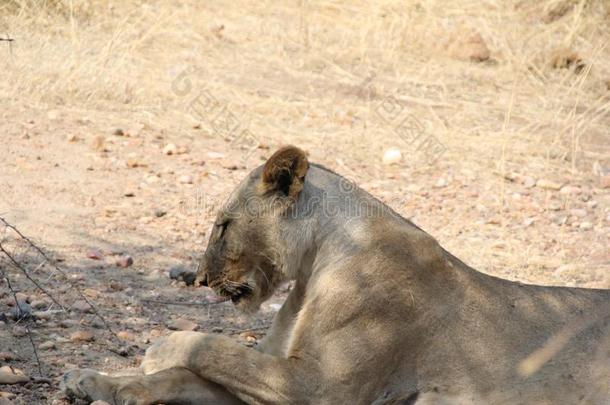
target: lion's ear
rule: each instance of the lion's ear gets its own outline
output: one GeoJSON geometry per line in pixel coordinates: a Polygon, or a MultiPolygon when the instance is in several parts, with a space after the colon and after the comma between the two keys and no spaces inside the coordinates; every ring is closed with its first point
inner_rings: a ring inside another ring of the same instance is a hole
{"type": "Polygon", "coordinates": [[[303,187],[304,179],[309,167],[307,157],[304,151],[294,146],[285,146],[274,153],[265,163],[262,178],[263,185],[266,192],[278,192],[295,200],[303,187]]]}

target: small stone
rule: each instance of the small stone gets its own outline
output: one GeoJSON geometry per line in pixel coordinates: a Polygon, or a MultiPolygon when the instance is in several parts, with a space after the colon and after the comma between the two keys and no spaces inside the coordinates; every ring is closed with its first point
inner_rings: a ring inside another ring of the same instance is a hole
{"type": "Polygon", "coordinates": [[[78,138],[75,134],[70,134],[66,136],[66,140],[69,142],[75,142],[79,139],[78,138]]]}
{"type": "Polygon", "coordinates": [[[185,174],[186,175],[181,175],[178,179],[179,183],[186,184],[192,184],[193,182],[193,178],[191,175],[185,174]]]}
{"type": "Polygon", "coordinates": [[[100,151],[100,152],[105,150],[105,139],[103,136],[99,135],[93,138],[91,144],[92,149],[96,151],[100,151]]]}
{"type": "Polygon", "coordinates": [[[535,221],[535,219],[533,218],[525,218],[523,222],[523,226],[527,227],[532,225],[535,221]]]}
{"type": "Polygon", "coordinates": [[[168,213],[164,210],[160,209],[155,209],[154,212],[154,216],[158,218],[165,216],[168,213]]]}
{"type": "Polygon", "coordinates": [[[24,372],[18,369],[7,366],[2,366],[4,367],[0,367],[0,384],[17,384],[29,382],[30,378],[24,374],[24,372]]]}
{"type": "Polygon", "coordinates": [[[20,319],[27,318],[31,315],[32,308],[31,307],[27,302],[23,301],[18,301],[18,305],[16,305],[12,308],[11,309],[9,313],[9,317],[15,321],[20,319]]]}
{"type": "Polygon", "coordinates": [[[176,153],[178,149],[176,145],[172,143],[168,143],[163,149],[163,153],[166,155],[171,155],[176,154],[176,153]]]}
{"type": "Polygon", "coordinates": [[[172,321],[168,324],[168,328],[171,330],[190,331],[194,331],[198,329],[198,325],[194,322],[184,319],[180,318],[182,319],[177,319],[172,321]]]}
{"type": "Polygon", "coordinates": [[[575,208],[570,210],[570,214],[574,216],[579,218],[583,218],[587,215],[587,211],[584,209],[579,209],[575,208]]]}
{"type": "Polygon", "coordinates": [[[128,254],[117,259],[116,264],[119,267],[125,268],[130,267],[133,263],[133,258],[130,256],[128,254]]]}
{"type": "Polygon", "coordinates": [[[536,186],[540,188],[553,190],[557,190],[561,189],[562,185],[559,183],[546,179],[540,179],[536,182],[536,186]]]}
{"type": "Polygon", "coordinates": [[[94,340],[94,336],[91,332],[87,331],[76,331],[70,335],[70,340],[73,342],[89,342],[94,340]]]}
{"type": "Polygon", "coordinates": [[[128,331],[119,331],[117,334],[118,337],[123,340],[134,341],[135,339],[135,335],[132,333],[128,331]]]}
{"type": "Polygon", "coordinates": [[[222,153],[214,152],[208,152],[207,155],[209,159],[221,159],[225,157],[226,156],[222,153]]]}
{"type": "Polygon", "coordinates": [[[71,306],[72,309],[81,312],[87,313],[91,313],[92,309],[90,305],[84,300],[76,300],[71,306]]]}
{"type": "Polygon", "coordinates": [[[400,150],[396,148],[389,148],[384,152],[382,160],[383,164],[387,165],[391,165],[399,163],[402,159],[402,154],[400,150]]]}
{"type": "Polygon", "coordinates": [[[111,405],[107,402],[102,400],[98,400],[91,402],[91,404],[89,405],[111,405]]]}
{"type": "Polygon", "coordinates": [[[0,391],[0,399],[3,399],[12,400],[17,398],[16,394],[8,392],[2,391],[0,391]]]}
{"type": "Polygon", "coordinates": [[[8,352],[0,352],[0,361],[11,361],[15,359],[14,355],[12,353],[8,352]]]}
{"type": "Polygon", "coordinates": [[[533,188],[536,184],[536,180],[533,178],[528,176],[524,176],[522,179],[522,183],[525,188],[533,188]]]}
{"type": "Polygon", "coordinates": [[[39,349],[42,350],[50,350],[55,348],[55,343],[52,341],[45,341],[39,345],[39,349]]]}
{"type": "Polygon", "coordinates": [[[50,311],[33,311],[31,315],[38,320],[48,320],[52,318],[54,314],[54,312],[50,311]]]}
{"type": "Polygon", "coordinates": [[[196,273],[187,269],[182,266],[175,266],[170,268],[169,273],[169,277],[174,280],[182,281],[187,285],[193,285],[196,278],[196,273]]]}
{"type": "Polygon", "coordinates": [[[90,288],[86,288],[83,290],[83,294],[88,297],[91,298],[97,298],[100,296],[100,292],[97,290],[90,288]]]}
{"type": "Polygon", "coordinates": [[[30,299],[29,295],[26,294],[21,292],[17,292],[15,295],[17,299],[17,301],[22,301],[26,303],[30,303],[30,299]]]}
{"type": "Polygon", "coordinates": [[[223,328],[221,327],[215,326],[217,327],[213,327],[212,330],[213,333],[221,333],[223,332],[223,328]]]}
{"type": "Polygon", "coordinates": [[[12,332],[13,336],[18,337],[22,337],[27,335],[27,329],[24,327],[20,325],[16,325],[12,328],[12,332]]]}
{"type": "Polygon", "coordinates": [[[251,342],[256,342],[257,340],[256,336],[250,331],[246,331],[239,334],[239,338],[251,342]]]}
{"type": "Polygon", "coordinates": [[[172,266],[169,271],[169,275],[170,279],[176,280],[180,279],[183,274],[188,271],[185,267],[181,266],[172,266]]]}
{"type": "Polygon", "coordinates": [[[114,291],[121,291],[124,289],[123,285],[119,282],[115,280],[110,280],[109,285],[110,289],[114,291]]]}
{"type": "Polygon", "coordinates": [[[49,303],[47,301],[43,300],[33,300],[31,304],[32,308],[39,310],[47,308],[49,305],[49,303]]]}
{"type": "Polygon", "coordinates": [[[589,230],[593,228],[593,224],[590,222],[582,222],[581,224],[580,222],[579,228],[582,230],[589,230]]]}
{"type": "Polygon", "coordinates": [[[434,185],[434,187],[438,188],[442,188],[447,186],[448,184],[447,180],[443,178],[439,178],[434,185]]]}
{"type": "Polygon", "coordinates": [[[610,174],[603,176],[601,176],[600,181],[600,186],[603,188],[610,188],[610,174]]]}
{"type": "Polygon", "coordinates": [[[188,148],[184,147],[185,146],[181,146],[177,148],[176,153],[177,154],[185,154],[189,152],[188,148]]]}
{"type": "Polygon", "coordinates": [[[103,257],[102,253],[99,250],[93,249],[87,251],[87,258],[95,260],[101,260],[103,257]]]}
{"type": "Polygon", "coordinates": [[[577,195],[581,193],[581,191],[580,187],[567,185],[560,189],[560,193],[562,194],[569,195],[577,195]]]}
{"type": "Polygon", "coordinates": [[[118,128],[114,130],[113,135],[118,136],[123,136],[125,135],[124,131],[120,128],[118,128]]]}

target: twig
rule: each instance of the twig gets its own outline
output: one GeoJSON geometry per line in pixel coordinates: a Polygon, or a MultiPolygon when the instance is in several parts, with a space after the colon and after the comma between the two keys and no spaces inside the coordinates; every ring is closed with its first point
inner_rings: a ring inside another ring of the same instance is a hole
{"type": "Polygon", "coordinates": [[[28,325],[25,325],[26,330],[35,356],[39,373],[40,377],[44,377],[43,375],[41,363],[37,352],[36,346],[33,340],[31,331],[28,325]]]}
{"type": "Polygon", "coordinates": [[[206,306],[215,305],[227,302],[227,301],[212,302],[208,301],[194,302],[186,302],[170,301],[151,299],[142,299],[139,301],[144,302],[158,304],[172,305],[185,306],[206,306]]]}
{"type": "MultiPolygon", "coordinates": [[[[12,286],[9,278],[7,274],[0,267],[0,275],[6,280],[8,288],[13,296],[15,303],[17,311],[17,318],[22,319],[24,318],[20,304],[17,298],[16,293],[12,286]]],[[[40,377],[43,377],[42,367],[36,348],[35,344],[33,340],[31,330],[27,324],[25,327],[28,335],[29,340],[32,346],[36,361],[40,377]]]]}
{"type": "MultiPolygon", "coordinates": [[[[40,248],[24,235],[14,226],[7,222],[4,218],[0,217],[0,222],[2,223],[7,227],[11,229],[24,240],[42,256],[59,274],[63,276],[64,280],[69,284],[70,288],[74,289],[82,300],[86,302],[92,310],[95,316],[99,318],[106,328],[118,343],[121,343],[120,339],[112,329],[104,317],[99,312],[97,308],[91,302],[70,279],[66,273],[40,248]]],[[[63,309],[63,307],[58,303],[59,307],[63,309]]]]}
{"type": "Polygon", "coordinates": [[[22,266],[13,258],[11,254],[6,251],[0,241],[0,251],[4,253],[9,259],[15,267],[19,269],[26,277],[29,280],[39,289],[46,295],[56,304],[62,309],[64,308],[55,298],[34,279],[29,275],[26,269],[22,266]]]}

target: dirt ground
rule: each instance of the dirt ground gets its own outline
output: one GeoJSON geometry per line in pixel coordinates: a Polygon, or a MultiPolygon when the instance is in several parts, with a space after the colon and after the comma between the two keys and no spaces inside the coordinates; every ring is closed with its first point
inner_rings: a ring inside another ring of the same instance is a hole
{"type": "Polygon", "coordinates": [[[0,284],[0,364],[12,366],[37,379],[24,384],[0,385],[8,402],[30,404],[65,403],[57,389],[57,377],[72,366],[111,370],[136,365],[150,341],[176,327],[232,335],[250,345],[260,338],[290,287],[285,287],[253,317],[238,314],[229,303],[209,303],[211,292],[168,278],[171,267],[193,269],[205,246],[215,210],[239,180],[283,144],[295,144],[308,151],[310,158],[346,176],[436,237],[446,248],[478,270],[527,283],[610,288],[610,49],[610,5],[607,1],[473,2],[466,0],[418,2],[242,2],[197,2],[16,1],[0,4],[0,215],[40,246],[60,268],[46,264],[41,254],[0,223],[0,243],[58,302],[54,303],[0,252],[0,268],[37,316],[16,322],[11,317],[15,301],[4,278],[0,284]],[[90,301],[119,337],[115,338],[83,299],[90,301]],[[40,375],[26,327],[30,330],[43,371],[40,375]]]}

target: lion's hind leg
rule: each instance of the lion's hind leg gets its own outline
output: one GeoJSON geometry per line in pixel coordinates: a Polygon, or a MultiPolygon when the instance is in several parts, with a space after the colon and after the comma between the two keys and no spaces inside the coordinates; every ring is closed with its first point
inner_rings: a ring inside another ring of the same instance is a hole
{"type": "Polygon", "coordinates": [[[243,403],[219,385],[202,379],[185,368],[172,368],[148,375],[109,376],[90,369],[72,370],[64,375],[61,382],[62,391],[70,397],[74,397],[91,401],[102,400],[114,405],[145,405],[162,403],[167,404],[208,404],[231,405],[243,403]]]}

